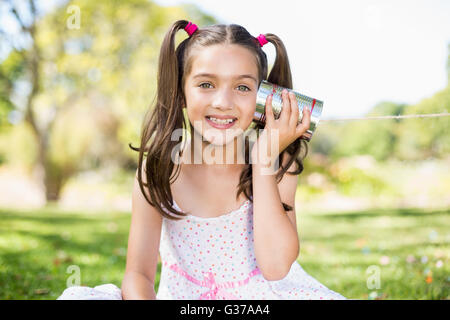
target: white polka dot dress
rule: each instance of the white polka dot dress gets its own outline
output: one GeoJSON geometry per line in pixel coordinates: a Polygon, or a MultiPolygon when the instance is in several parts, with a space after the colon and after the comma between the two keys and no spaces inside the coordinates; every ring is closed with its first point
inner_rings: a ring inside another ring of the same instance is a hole
{"type": "MultiPolygon", "coordinates": [[[[305,272],[298,262],[293,263],[289,272],[285,278],[277,281],[269,281],[264,278],[257,266],[253,248],[253,204],[247,199],[240,208],[227,214],[212,218],[202,218],[189,215],[178,221],[163,218],[160,243],[160,254],[162,262],[160,281],[156,298],[162,300],[210,300],[214,299],[223,300],[292,300],[346,299],[345,297],[329,289],[305,272]]],[[[67,288],[57,300],[122,300],[121,289],[113,284],[104,284],[93,288],[84,286],[75,286],[67,288]]],[[[173,206],[182,211],[175,202],[173,206]]]]}
{"type": "MultiPolygon", "coordinates": [[[[209,299],[229,300],[234,299],[252,300],[259,299],[281,300],[326,299],[346,299],[345,297],[329,289],[305,272],[297,261],[293,263],[289,272],[285,278],[275,281],[269,281],[264,278],[257,266],[253,245],[253,206],[250,200],[246,200],[240,208],[227,214],[212,218],[203,218],[189,215],[178,221],[163,218],[160,243],[160,254],[162,262],[161,276],[156,299],[198,300],[209,299]]],[[[174,201],[174,207],[182,211],[178,206],[174,201]]]]}

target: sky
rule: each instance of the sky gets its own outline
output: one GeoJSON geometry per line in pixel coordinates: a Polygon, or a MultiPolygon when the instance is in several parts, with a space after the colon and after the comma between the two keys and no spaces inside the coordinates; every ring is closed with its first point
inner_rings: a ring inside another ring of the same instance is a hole
{"type": "MultiPolygon", "coordinates": [[[[284,0],[271,1],[267,0],[250,1],[236,0],[219,1],[205,0],[155,0],[158,4],[167,6],[190,3],[196,4],[200,9],[216,17],[220,23],[234,23],[242,25],[255,37],[262,33],[273,33],[281,38],[287,49],[293,75],[293,87],[296,92],[324,101],[322,119],[354,117],[362,116],[378,103],[384,101],[400,103],[415,104],[441,90],[447,86],[447,74],[446,67],[448,52],[447,46],[450,41],[450,0],[390,0],[316,0],[312,1],[284,0]]],[[[271,64],[274,60],[276,52],[270,43],[263,47],[271,64]]]]}

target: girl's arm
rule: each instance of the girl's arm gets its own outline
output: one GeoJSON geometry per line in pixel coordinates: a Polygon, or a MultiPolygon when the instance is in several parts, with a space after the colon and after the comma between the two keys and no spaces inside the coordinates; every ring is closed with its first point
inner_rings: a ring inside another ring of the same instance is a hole
{"type": "MultiPolygon", "coordinates": [[[[285,174],[277,186],[275,175],[262,174],[265,167],[253,161],[253,201],[254,245],[257,264],[261,271],[265,279],[270,281],[279,280],[285,277],[288,273],[292,264],[296,261],[299,253],[299,240],[297,230],[295,214],[295,197],[298,175],[291,175],[285,174]],[[286,203],[294,208],[292,211],[286,212],[283,207],[282,202],[286,203]]],[[[295,163],[291,167],[288,171],[293,171],[295,163]]]]}
{"type": "MultiPolygon", "coordinates": [[[[157,268],[157,263],[162,222],[162,218],[158,211],[146,201],[140,189],[136,173],[132,195],[132,216],[129,235],[126,268],[124,277],[122,283],[122,296],[124,300],[130,300],[147,299],[156,300],[156,295],[154,285],[155,275],[157,268]]],[[[146,182],[143,168],[142,176],[145,184],[146,182]]]]}
{"type": "MultiPolygon", "coordinates": [[[[285,174],[277,186],[274,164],[280,153],[284,150],[293,142],[304,134],[310,126],[311,112],[304,106],[302,122],[298,125],[299,108],[294,94],[284,89],[282,93],[283,105],[279,118],[275,119],[272,107],[272,95],[267,96],[265,109],[266,119],[265,127],[252,149],[251,155],[252,163],[253,201],[254,244],[257,263],[264,277],[268,280],[280,280],[287,275],[299,252],[299,244],[295,216],[295,195],[298,175],[285,174]],[[282,202],[286,203],[294,208],[291,213],[287,213],[284,209],[282,202]],[[269,169],[265,164],[269,164],[269,169]]],[[[296,165],[294,161],[289,171],[296,165]]]]}

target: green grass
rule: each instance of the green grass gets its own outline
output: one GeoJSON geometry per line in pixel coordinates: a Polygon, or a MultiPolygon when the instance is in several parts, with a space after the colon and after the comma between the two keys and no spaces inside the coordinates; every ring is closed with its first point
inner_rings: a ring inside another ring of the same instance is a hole
{"type": "MultiPolygon", "coordinates": [[[[449,210],[398,209],[382,210],[375,210],[338,213],[315,213],[299,212],[297,220],[301,245],[298,261],[307,272],[329,288],[349,298],[356,299],[449,299],[450,280],[448,263],[450,254],[449,245],[449,210]],[[368,288],[367,279],[377,275],[372,272],[366,273],[371,265],[379,274],[379,288],[368,288]]],[[[106,283],[112,283],[120,287],[125,267],[130,214],[121,212],[101,213],[62,212],[51,208],[29,211],[4,209],[0,210],[0,299],[56,299],[66,287],[66,282],[73,274],[66,272],[69,265],[76,265],[80,268],[81,284],[92,287],[106,283]]],[[[160,265],[158,267],[156,289],[159,284],[160,265]]]]}
{"type": "Polygon", "coordinates": [[[336,213],[300,213],[297,218],[300,238],[300,253],[298,261],[306,271],[331,289],[342,294],[349,299],[449,299],[450,278],[449,273],[449,210],[399,209],[375,209],[363,211],[336,213]],[[379,275],[379,286],[373,281],[376,271],[379,275]]]}

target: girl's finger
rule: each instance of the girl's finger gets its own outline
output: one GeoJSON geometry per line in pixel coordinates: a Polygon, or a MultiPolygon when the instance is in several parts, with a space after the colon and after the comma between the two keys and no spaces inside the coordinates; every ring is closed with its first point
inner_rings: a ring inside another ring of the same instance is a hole
{"type": "Polygon", "coordinates": [[[287,122],[288,122],[289,119],[291,114],[291,109],[290,100],[288,95],[288,91],[285,89],[283,89],[282,94],[282,108],[280,118],[279,116],[280,121],[287,122]]]}
{"type": "Polygon", "coordinates": [[[291,107],[291,116],[289,122],[289,127],[296,127],[298,123],[299,112],[298,103],[296,97],[294,93],[290,92],[289,94],[291,107]]]}
{"type": "Polygon", "coordinates": [[[271,94],[266,98],[265,115],[265,120],[266,126],[268,125],[272,125],[274,121],[274,118],[272,106],[273,94],[271,94]]]}
{"type": "Polygon", "coordinates": [[[297,125],[297,135],[301,135],[308,130],[310,126],[311,114],[309,110],[305,105],[303,108],[303,115],[301,123],[297,125]]]}

